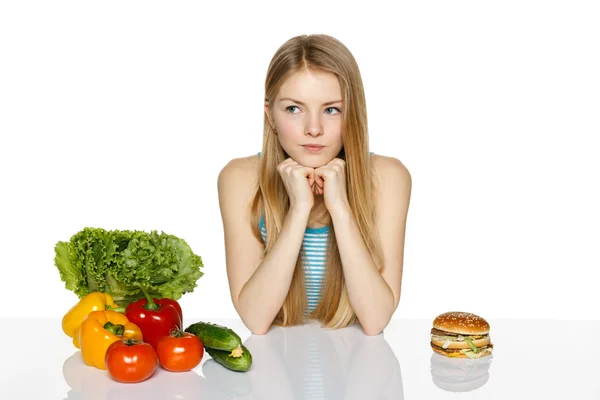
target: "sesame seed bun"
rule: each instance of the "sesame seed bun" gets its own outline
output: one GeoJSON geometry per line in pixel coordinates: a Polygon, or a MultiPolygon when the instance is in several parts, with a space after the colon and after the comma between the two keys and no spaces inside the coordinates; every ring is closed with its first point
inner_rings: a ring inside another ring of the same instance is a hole
{"type": "Polygon", "coordinates": [[[471,313],[453,311],[455,312],[448,312],[438,315],[433,322],[433,327],[436,329],[451,333],[466,335],[484,335],[489,333],[490,329],[489,323],[483,318],[471,313]]]}

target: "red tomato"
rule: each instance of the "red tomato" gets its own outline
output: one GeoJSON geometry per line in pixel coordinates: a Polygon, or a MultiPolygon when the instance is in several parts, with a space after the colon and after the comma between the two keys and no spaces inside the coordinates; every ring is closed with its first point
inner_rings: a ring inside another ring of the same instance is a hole
{"type": "Polygon", "coordinates": [[[138,341],[131,338],[126,340],[120,340],[113,343],[108,347],[105,358],[107,369],[113,379],[120,382],[129,383],[141,382],[149,378],[154,372],[158,364],[157,356],[156,352],[151,345],[143,341],[138,341]]]}
{"type": "Polygon", "coordinates": [[[158,342],[156,349],[161,366],[168,371],[177,372],[189,371],[198,365],[202,359],[204,354],[204,349],[203,344],[199,337],[190,333],[179,330],[173,330],[170,335],[161,337],[158,342]]]}

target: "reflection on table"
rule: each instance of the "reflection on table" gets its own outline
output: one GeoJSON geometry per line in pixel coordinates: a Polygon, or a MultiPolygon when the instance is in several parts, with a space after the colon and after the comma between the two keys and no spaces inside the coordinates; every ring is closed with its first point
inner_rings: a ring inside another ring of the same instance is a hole
{"type": "Polygon", "coordinates": [[[158,367],[152,377],[142,382],[131,384],[117,382],[110,377],[108,371],[89,366],[84,363],[79,349],[63,363],[63,376],[71,389],[65,397],[69,400],[101,400],[166,399],[183,399],[202,398],[207,399],[218,398],[211,395],[210,388],[207,384],[205,378],[194,371],[179,373],[172,373],[158,367]]]}
{"type": "Polygon", "coordinates": [[[403,388],[400,363],[382,334],[372,337],[366,336],[358,325],[335,330],[320,328],[316,323],[306,325],[282,328],[273,326],[266,335],[252,335],[243,343],[253,354],[253,363],[249,371],[242,374],[224,369],[213,360],[209,360],[203,365],[202,372],[211,386],[216,386],[223,393],[237,398],[264,399],[403,399],[403,388]]]}
{"type": "Polygon", "coordinates": [[[107,371],[88,366],[82,360],[80,351],[76,351],[63,363],[63,376],[71,389],[67,394],[66,399],[199,399],[279,399],[404,399],[400,363],[382,334],[372,337],[365,335],[358,325],[336,330],[321,328],[314,322],[307,325],[283,328],[273,326],[266,335],[251,335],[244,343],[253,355],[252,367],[246,372],[230,371],[207,356],[199,368],[183,373],[172,373],[159,368],[151,378],[141,383],[125,384],[112,380],[107,371]],[[197,374],[201,369],[203,376],[197,374]]]}
{"type": "Polygon", "coordinates": [[[456,393],[461,392],[473,391],[485,385],[489,379],[489,372],[493,357],[493,355],[491,355],[477,359],[461,358],[449,358],[433,352],[431,359],[431,374],[433,383],[438,387],[443,390],[456,393]]]}

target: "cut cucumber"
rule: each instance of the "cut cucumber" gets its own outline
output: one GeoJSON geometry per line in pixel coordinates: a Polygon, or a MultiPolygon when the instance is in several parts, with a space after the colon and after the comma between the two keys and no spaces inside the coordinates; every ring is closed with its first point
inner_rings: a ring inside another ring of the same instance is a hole
{"type": "Polygon", "coordinates": [[[231,352],[227,351],[214,349],[215,348],[205,347],[208,354],[217,362],[227,368],[234,371],[244,372],[248,370],[252,363],[252,358],[251,354],[247,348],[243,345],[240,346],[243,351],[241,357],[236,357],[230,356],[231,352]]]}

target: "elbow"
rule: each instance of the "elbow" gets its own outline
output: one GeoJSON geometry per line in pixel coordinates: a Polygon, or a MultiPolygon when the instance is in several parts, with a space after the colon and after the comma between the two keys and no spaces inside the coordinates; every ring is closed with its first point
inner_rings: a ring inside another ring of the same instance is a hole
{"type": "Polygon", "coordinates": [[[383,330],[389,321],[389,320],[385,321],[381,320],[368,320],[360,323],[362,329],[365,335],[370,336],[374,336],[378,335],[383,332],[383,330]]]}
{"type": "Polygon", "coordinates": [[[268,328],[266,329],[250,329],[251,333],[254,335],[264,335],[268,332],[268,328]]]}
{"type": "Polygon", "coordinates": [[[244,322],[246,326],[250,331],[253,335],[264,335],[269,331],[270,325],[270,324],[265,325],[265,324],[256,323],[252,324],[244,322]]]}
{"type": "Polygon", "coordinates": [[[265,315],[262,315],[251,308],[242,306],[245,303],[243,297],[241,292],[236,301],[234,301],[234,307],[243,323],[253,335],[263,335],[267,333],[272,323],[273,319],[267,320],[265,315]]]}
{"type": "Polygon", "coordinates": [[[254,335],[264,335],[269,331],[270,325],[270,324],[265,325],[265,324],[259,321],[252,321],[247,318],[246,318],[241,314],[239,314],[242,321],[249,331],[254,335]]]}
{"type": "Polygon", "coordinates": [[[378,335],[383,332],[384,328],[388,325],[391,319],[391,313],[384,315],[385,314],[375,315],[371,316],[371,318],[365,318],[364,321],[359,321],[362,329],[366,336],[374,336],[378,335]]]}
{"type": "Polygon", "coordinates": [[[380,329],[364,326],[362,326],[364,334],[368,336],[376,336],[380,334],[383,330],[384,329],[380,329]]]}
{"type": "Polygon", "coordinates": [[[253,335],[263,335],[267,333],[269,329],[271,324],[263,321],[256,321],[256,315],[253,315],[254,319],[249,317],[246,312],[241,312],[238,309],[238,314],[243,323],[253,335]]]}
{"type": "Polygon", "coordinates": [[[394,298],[393,293],[391,296],[392,299],[389,311],[378,313],[372,313],[367,317],[365,317],[362,321],[359,317],[359,321],[363,331],[367,336],[374,336],[378,335],[383,332],[384,328],[388,325],[397,306],[397,303],[394,298]]]}

